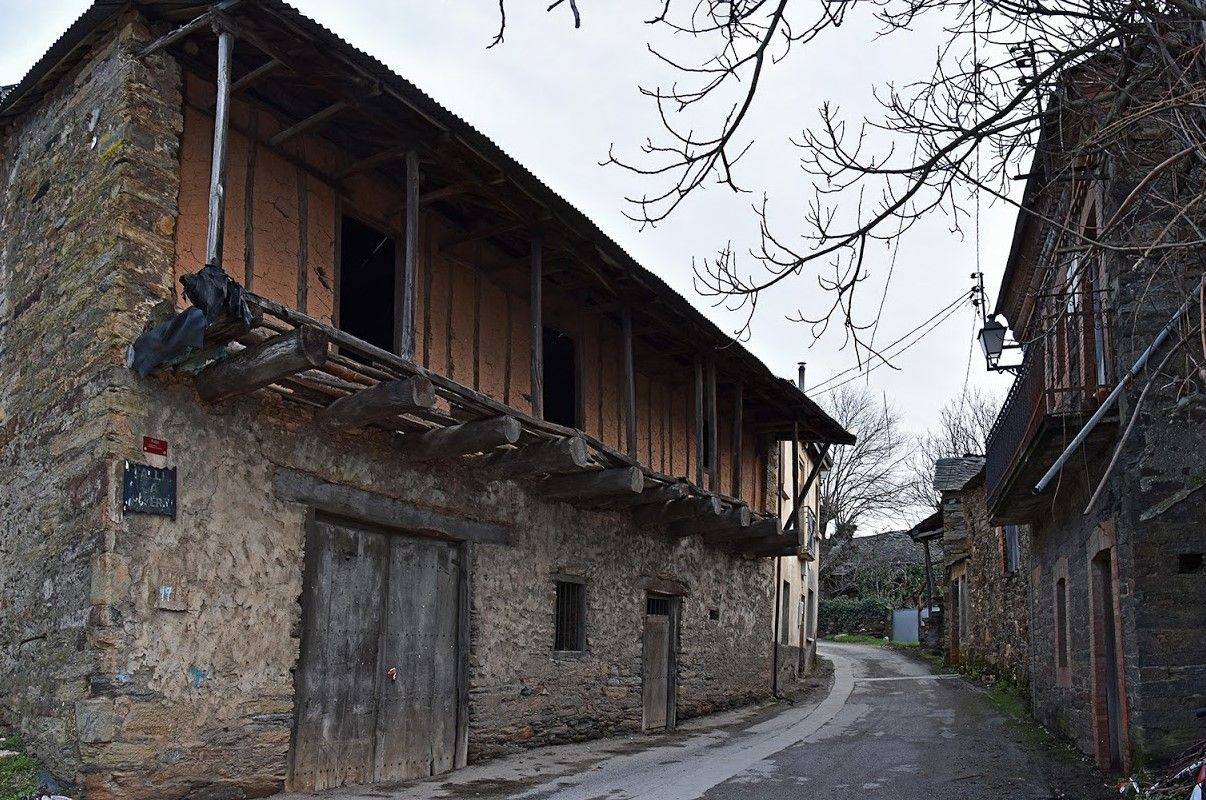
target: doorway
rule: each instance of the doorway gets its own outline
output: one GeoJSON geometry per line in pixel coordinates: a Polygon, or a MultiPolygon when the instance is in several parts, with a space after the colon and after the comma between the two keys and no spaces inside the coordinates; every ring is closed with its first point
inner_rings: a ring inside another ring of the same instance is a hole
{"type": "Polygon", "coordinates": [[[1101,766],[1112,771],[1123,769],[1123,717],[1118,659],[1119,649],[1115,610],[1117,597],[1113,576],[1112,549],[1104,549],[1091,562],[1093,608],[1092,621],[1093,643],[1093,679],[1092,700],[1096,745],[1096,759],[1101,766]]]}
{"type": "Polygon", "coordinates": [[[650,594],[646,598],[646,609],[643,638],[643,729],[647,731],[654,730],[672,730],[676,724],[677,668],[675,646],[677,640],[680,599],[674,596],[650,594]]]}
{"type": "Polygon", "coordinates": [[[411,536],[340,519],[316,516],[307,527],[300,656],[295,674],[295,719],[290,752],[287,784],[290,789],[314,791],[346,785],[410,779],[442,773],[455,768],[463,729],[460,680],[463,669],[461,639],[462,555],[458,544],[411,536]]]}

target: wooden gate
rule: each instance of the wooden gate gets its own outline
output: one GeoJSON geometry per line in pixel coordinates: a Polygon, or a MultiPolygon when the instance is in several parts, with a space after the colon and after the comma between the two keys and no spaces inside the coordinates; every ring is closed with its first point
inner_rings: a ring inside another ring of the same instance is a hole
{"type": "Polygon", "coordinates": [[[296,714],[287,785],[293,789],[318,790],[350,784],[426,776],[453,769],[457,753],[460,661],[461,554],[456,544],[398,534],[319,516],[308,526],[303,597],[303,625],[299,663],[295,674],[296,714]]]}
{"type": "Polygon", "coordinates": [[[643,643],[643,730],[672,729],[675,725],[676,679],[676,667],[674,647],[677,631],[678,598],[658,595],[649,595],[646,600],[646,611],[643,643]]]}

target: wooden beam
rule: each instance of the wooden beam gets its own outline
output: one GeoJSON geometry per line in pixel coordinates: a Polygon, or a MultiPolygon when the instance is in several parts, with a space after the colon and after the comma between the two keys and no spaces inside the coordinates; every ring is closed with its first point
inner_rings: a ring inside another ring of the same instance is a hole
{"type": "Polygon", "coordinates": [[[694,361],[694,407],[695,437],[695,484],[702,487],[704,483],[704,436],[705,430],[703,414],[704,410],[703,394],[703,368],[701,355],[696,354],[694,361]]]}
{"type": "Polygon", "coordinates": [[[659,505],[687,497],[690,488],[684,483],[675,483],[666,485],[648,485],[640,494],[630,497],[623,497],[613,498],[609,503],[609,507],[616,509],[642,506],[659,505]]]}
{"type": "Polygon", "coordinates": [[[621,311],[621,322],[623,346],[623,388],[624,418],[627,452],[630,458],[637,459],[636,403],[635,394],[635,377],[633,351],[633,338],[631,309],[626,305],[621,311]]]}
{"type": "MultiPolygon", "coordinates": [[[[352,175],[378,167],[388,163],[405,159],[409,153],[414,152],[413,147],[408,146],[392,148],[366,157],[353,162],[342,170],[336,173],[334,177],[341,181],[352,175]]],[[[403,208],[398,208],[393,211],[399,211],[403,208]]]]}
{"type": "Polygon", "coordinates": [[[338,484],[326,482],[310,474],[286,468],[278,468],[274,476],[274,489],[277,496],[286,501],[302,503],[322,511],[410,532],[427,532],[447,539],[492,544],[509,544],[511,530],[506,526],[467,519],[463,516],[420,507],[408,502],[338,484]]]}
{"type": "Polygon", "coordinates": [[[541,237],[535,236],[531,243],[529,308],[530,312],[529,337],[530,353],[530,391],[533,417],[543,420],[543,334],[542,311],[542,277],[543,245],[541,237]]]}
{"type": "Polygon", "coordinates": [[[308,224],[309,220],[307,174],[298,168],[296,172],[298,214],[297,219],[298,242],[297,253],[296,294],[298,309],[304,313],[308,311],[308,270],[309,233],[308,224]]]}
{"type": "Polygon", "coordinates": [[[753,557],[767,557],[776,556],[780,557],[797,555],[800,551],[798,543],[794,542],[790,536],[785,536],[781,542],[771,540],[756,544],[747,545],[743,543],[736,549],[743,554],[753,557]]]}
{"type": "Polygon", "coordinates": [[[222,360],[210,364],[196,376],[195,383],[202,401],[211,403],[236,395],[251,392],[269,385],[285,377],[323,364],[327,356],[328,337],[323,331],[310,327],[300,327],[286,334],[274,337],[222,360]]]}
{"type": "Polygon", "coordinates": [[[743,383],[739,380],[735,387],[733,418],[732,448],[731,492],[734,497],[741,497],[742,493],[743,451],[743,421],[744,388],[743,383]]]}
{"type": "Polygon", "coordinates": [[[480,186],[480,182],[476,181],[461,181],[422,194],[419,198],[419,204],[426,204],[451,197],[471,191],[480,186]]]}
{"type": "Polygon", "coordinates": [[[341,100],[331,104],[278,133],[269,140],[270,146],[276,147],[352,106],[350,102],[341,100]]]}
{"type": "Polygon", "coordinates": [[[588,469],[591,463],[585,440],[579,437],[566,437],[539,443],[485,457],[483,461],[487,475],[496,480],[520,478],[538,474],[550,474],[572,472],[588,469]]]}
{"type": "Polygon", "coordinates": [[[732,528],[727,530],[707,532],[701,535],[706,544],[718,544],[735,543],[739,545],[772,539],[782,539],[783,535],[782,523],[776,516],[768,519],[753,521],[748,528],[732,528]]]}
{"type": "Polygon", "coordinates": [[[723,512],[723,505],[719,499],[714,497],[691,497],[680,500],[672,501],[656,506],[647,506],[638,510],[634,516],[636,523],[643,525],[662,525],[677,521],[699,517],[717,517],[723,512]]]}
{"type": "Polygon", "coordinates": [[[709,456],[708,489],[714,492],[719,491],[718,480],[720,457],[718,450],[718,423],[716,381],[716,366],[714,358],[708,358],[706,364],[707,419],[708,423],[709,456]]]}
{"type": "Polygon", "coordinates": [[[433,384],[426,377],[417,376],[410,378],[388,381],[369,387],[337,400],[317,413],[316,418],[319,422],[331,428],[338,429],[360,427],[376,422],[382,422],[406,413],[432,408],[436,402],[433,384]]]}
{"type": "Polygon", "coordinates": [[[224,228],[224,217],[226,186],[226,168],[229,134],[230,90],[234,40],[231,32],[223,30],[218,33],[218,48],[215,111],[213,129],[206,243],[206,264],[221,265],[224,228]]]}
{"type": "MultiPolygon", "coordinates": [[[[232,83],[231,88],[231,94],[235,95],[272,73],[285,66],[281,61],[274,59],[270,59],[260,66],[252,70],[232,83]]],[[[211,112],[215,104],[211,102],[206,108],[211,112]]]]}
{"type": "Polygon", "coordinates": [[[400,315],[400,355],[409,361],[414,361],[415,345],[415,309],[414,304],[418,256],[419,204],[419,162],[417,152],[411,151],[406,154],[406,199],[404,232],[405,238],[401,280],[402,288],[400,315]]]}
{"type": "Polygon", "coordinates": [[[551,476],[540,483],[539,490],[547,497],[557,499],[581,499],[607,497],[617,495],[639,495],[644,487],[644,475],[638,467],[618,468],[551,476]]]}
{"type": "Polygon", "coordinates": [[[507,233],[524,229],[526,225],[519,223],[506,223],[486,227],[445,239],[440,242],[440,250],[446,250],[461,245],[478,241],[507,233]]]}
{"type": "Polygon", "coordinates": [[[747,505],[733,507],[717,516],[707,516],[682,520],[671,525],[669,531],[671,535],[679,538],[703,533],[711,531],[717,531],[735,528],[748,528],[751,521],[751,513],[747,505]]]}
{"type": "Polygon", "coordinates": [[[202,29],[210,29],[217,16],[214,11],[224,10],[236,4],[240,0],[226,0],[190,21],[159,37],[141,50],[138,54],[138,58],[144,58],[202,29]]]}
{"type": "Polygon", "coordinates": [[[430,461],[489,451],[501,446],[516,444],[523,428],[518,420],[507,415],[491,418],[471,421],[404,437],[400,451],[410,461],[430,461]]]}

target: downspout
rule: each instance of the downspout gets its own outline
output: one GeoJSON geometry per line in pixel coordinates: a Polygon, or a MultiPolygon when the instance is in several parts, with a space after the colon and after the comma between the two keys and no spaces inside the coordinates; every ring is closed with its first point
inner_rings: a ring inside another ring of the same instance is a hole
{"type": "Polygon", "coordinates": [[[779,641],[778,631],[780,623],[781,591],[781,557],[776,557],[774,605],[774,620],[772,634],[772,647],[773,651],[772,666],[772,696],[777,698],[779,694],[778,675],[779,651],[779,641]]]}
{"type": "Polygon", "coordinates": [[[1123,391],[1145,366],[1150,358],[1171,333],[1179,319],[1187,313],[1191,305],[1206,285],[1206,275],[1203,275],[1198,285],[1135,363],[1130,370],[1114,388],[1033,489],[1033,494],[1041,494],[1048,486],[1077,448],[1078,449],[1109,410],[1123,391]]]}

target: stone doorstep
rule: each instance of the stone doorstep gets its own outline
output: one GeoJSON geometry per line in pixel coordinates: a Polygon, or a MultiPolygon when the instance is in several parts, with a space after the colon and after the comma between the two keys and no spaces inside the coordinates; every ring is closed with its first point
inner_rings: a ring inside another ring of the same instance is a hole
{"type": "Polygon", "coordinates": [[[832,692],[832,666],[819,666],[797,683],[804,687],[792,700],[769,701],[692,718],[681,722],[674,732],[634,733],[568,744],[543,746],[473,764],[459,770],[432,777],[396,784],[374,785],[327,790],[317,794],[290,792],[272,795],[272,800],[367,800],[393,796],[400,800],[433,800],[437,798],[471,796],[502,790],[517,792],[529,787],[580,773],[608,759],[660,747],[675,745],[694,737],[734,728],[745,728],[789,703],[817,706],[832,692]],[[820,681],[820,692],[809,685],[820,681]]]}

